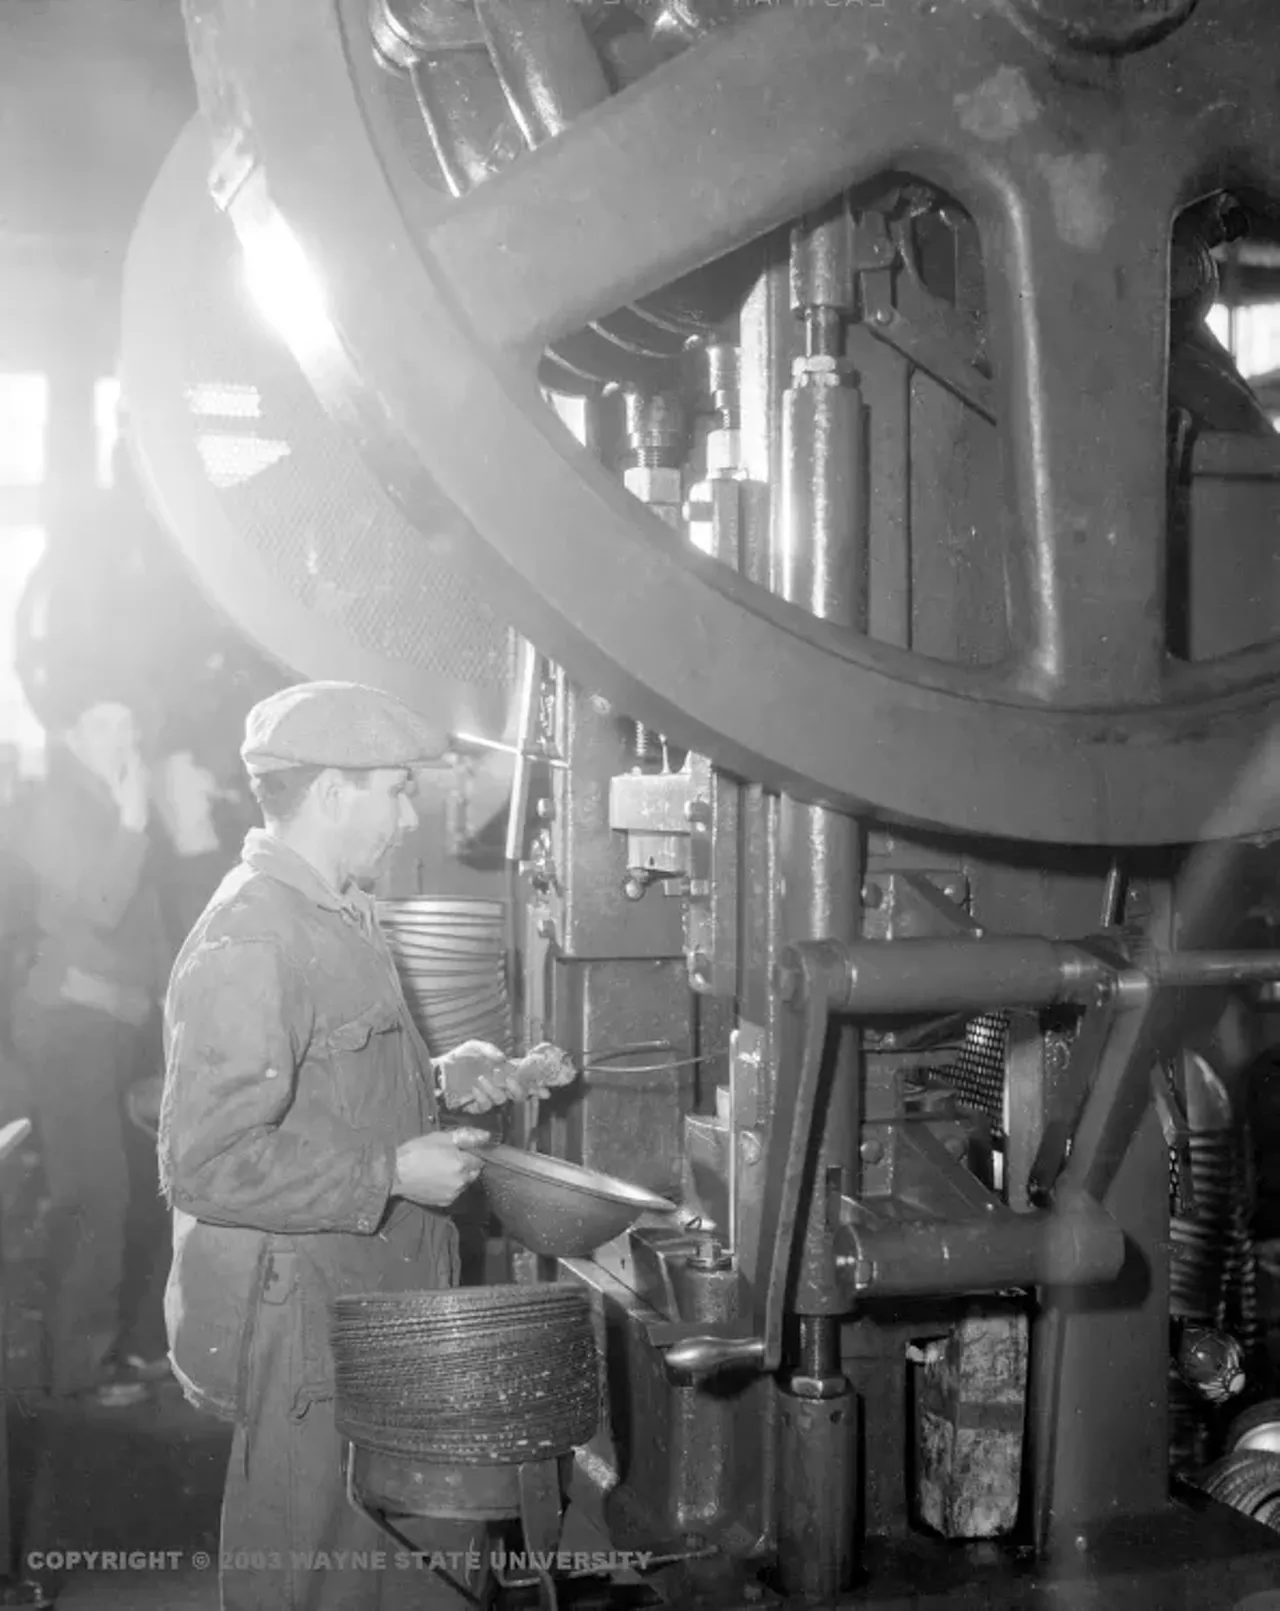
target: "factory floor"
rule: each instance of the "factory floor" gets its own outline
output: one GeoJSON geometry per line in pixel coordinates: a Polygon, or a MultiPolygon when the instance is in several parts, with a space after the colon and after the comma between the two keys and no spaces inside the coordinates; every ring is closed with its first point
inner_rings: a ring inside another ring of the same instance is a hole
{"type": "MultiPolygon", "coordinates": [[[[189,1409],[175,1385],[155,1388],[145,1403],[121,1409],[38,1410],[12,1399],[10,1409],[10,1456],[15,1518],[15,1556],[22,1576],[38,1582],[59,1611],[218,1611],[217,1571],[192,1565],[194,1559],[216,1560],[219,1504],[229,1438],[224,1428],[189,1409]],[[69,1571],[47,1569],[48,1556],[73,1551],[146,1551],[155,1562],[139,1570],[79,1566],[69,1571]]],[[[570,1507],[561,1541],[563,1549],[598,1551],[608,1544],[570,1507]]]]}
{"type": "Polygon", "coordinates": [[[23,1575],[56,1592],[57,1606],[114,1611],[217,1611],[216,1573],[191,1566],[200,1551],[216,1559],[220,1496],[229,1442],[227,1429],[189,1409],[174,1383],[154,1387],[144,1403],[114,1410],[91,1405],[59,1409],[15,1395],[10,1397],[10,1453],[17,1564],[23,1575]],[[59,1566],[58,1555],[74,1551],[166,1552],[167,1562],[138,1571],[59,1566]]]}
{"type": "MultiPolygon", "coordinates": [[[[44,1228],[47,1210],[37,1152],[22,1153],[0,1183],[0,1254],[4,1307],[4,1401],[7,1407],[11,1550],[15,1576],[37,1582],[60,1611],[218,1611],[217,1571],[194,1563],[216,1559],[221,1492],[230,1440],[229,1428],[191,1409],[172,1380],[150,1386],[145,1402],[115,1409],[89,1403],[56,1404],[42,1390],[44,1228]],[[66,1562],[67,1554],[97,1551],[151,1556],[142,1569],[66,1562]]],[[[464,1280],[506,1280],[493,1263],[493,1248],[464,1232],[464,1280]]],[[[560,1545],[567,1550],[607,1550],[607,1543],[570,1507],[560,1545]]],[[[0,1583],[0,1606],[10,1602],[0,1583]]]]}

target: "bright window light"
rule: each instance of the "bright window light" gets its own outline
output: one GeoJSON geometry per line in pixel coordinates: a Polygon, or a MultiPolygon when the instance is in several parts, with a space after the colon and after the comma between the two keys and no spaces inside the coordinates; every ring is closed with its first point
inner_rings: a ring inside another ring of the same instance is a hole
{"type": "Polygon", "coordinates": [[[114,484],[114,461],[120,433],[120,381],[114,377],[104,377],[95,382],[94,395],[96,481],[99,488],[110,489],[114,484]]]}
{"type": "Polygon", "coordinates": [[[1280,371],[1280,302],[1242,305],[1230,311],[1222,304],[1214,304],[1206,318],[1209,329],[1231,352],[1241,375],[1247,379],[1280,371]]]}
{"type": "Polygon", "coordinates": [[[1280,369],[1280,303],[1258,303],[1239,308],[1236,312],[1236,361],[1241,374],[1246,378],[1272,373],[1280,369]]]}
{"type": "Polygon", "coordinates": [[[586,444],[588,424],[586,399],[544,389],[543,395],[563,423],[581,444],[586,444]]]}
{"type": "Polygon", "coordinates": [[[200,434],[196,443],[207,478],[214,487],[221,491],[231,490],[246,483],[269,469],[288,456],[291,450],[288,442],[247,435],[200,434]]]}
{"type": "Polygon", "coordinates": [[[48,415],[48,383],[45,375],[26,373],[0,374],[0,487],[36,487],[43,483],[46,467],[46,434],[48,415]]]}
{"type": "Polygon", "coordinates": [[[333,345],[335,338],[322,286],[302,247],[286,223],[272,212],[245,237],[243,244],[244,280],[259,310],[304,366],[307,356],[321,354],[333,345]]]}
{"type": "Polygon", "coordinates": [[[257,387],[251,384],[228,382],[210,382],[193,385],[186,390],[186,398],[189,409],[199,416],[218,419],[258,419],[261,415],[261,398],[257,387]]]}
{"type": "Polygon", "coordinates": [[[28,705],[14,669],[16,610],[27,581],[44,552],[45,536],[43,529],[36,526],[0,527],[0,745],[16,749],[21,775],[36,776],[43,771],[45,744],[44,732],[28,705]]]}

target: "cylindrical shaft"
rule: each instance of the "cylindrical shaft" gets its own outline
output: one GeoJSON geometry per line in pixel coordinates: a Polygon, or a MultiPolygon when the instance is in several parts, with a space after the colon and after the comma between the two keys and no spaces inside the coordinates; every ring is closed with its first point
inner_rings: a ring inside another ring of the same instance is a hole
{"type": "Polygon", "coordinates": [[[991,1008],[1032,1008],[1092,1000],[1112,974],[1103,961],[1074,946],[1037,938],[1001,938],[985,939],[866,942],[848,947],[849,968],[846,1010],[855,1015],[868,1016],[991,1008]]]}
{"type": "Polygon", "coordinates": [[[780,1393],[778,1560],[780,1576],[789,1593],[828,1605],[852,1577],[855,1506],[855,1444],[850,1419],[855,1402],[850,1392],[831,1398],[807,1398],[785,1390],[780,1393]]]}
{"type": "Polygon", "coordinates": [[[1063,1212],[1031,1213],[965,1223],[934,1220],[847,1231],[848,1248],[839,1265],[852,1297],[862,1298],[919,1295],[937,1296],[998,1291],[1013,1287],[1093,1285],[1114,1280],[1124,1263],[1125,1245],[1122,1231],[1103,1210],[1082,1207],[1063,1212]]]}
{"type": "MultiPolygon", "coordinates": [[[[852,1025],[834,1031],[834,1066],[818,1113],[819,1141],[815,1181],[794,1293],[801,1345],[781,1404],[777,1533],[782,1586],[787,1591],[823,1599],[848,1587],[854,1572],[856,1401],[840,1368],[839,1315],[848,1307],[834,1266],[834,1240],[826,1219],[828,1181],[856,1192],[861,1106],[860,1044],[852,1025]]],[[[842,360],[841,309],[851,305],[847,221],[837,208],[792,237],[792,304],[803,320],[805,357],[795,360],[792,386],[783,397],[780,586],[782,595],[820,617],[854,629],[864,624],[866,546],[862,412],[861,399],[842,360]]],[[[861,833],[854,818],[783,799],[781,823],[782,931],[789,942],[834,938],[851,943],[860,932],[861,833]]]]}
{"type": "Polygon", "coordinates": [[[842,1008],[857,1017],[992,1008],[1042,1008],[1064,1004],[1087,1004],[1097,999],[1099,991],[1113,988],[1120,1000],[1134,1005],[1157,986],[1181,989],[1221,987],[1280,978],[1280,952],[1164,952],[1140,958],[1132,967],[1114,967],[1079,945],[1029,937],[998,937],[955,940],[908,940],[849,944],[847,996],[842,1008]]]}

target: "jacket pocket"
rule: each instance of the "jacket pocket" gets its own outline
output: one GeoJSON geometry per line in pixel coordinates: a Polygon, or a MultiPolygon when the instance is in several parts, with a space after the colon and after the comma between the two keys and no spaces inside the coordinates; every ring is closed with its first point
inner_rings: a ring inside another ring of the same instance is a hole
{"type": "Polygon", "coordinates": [[[379,1003],[358,1016],[330,1030],[327,1037],[327,1046],[333,1052],[349,1055],[366,1050],[375,1037],[394,1031],[399,1032],[402,1028],[398,1011],[389,1004],[379,1003]]]}
{"type": "Polygon", "coordinates": [[[389,1111],[394,1111],[396,1087],[404,1055],[403,1026],[395,1007],[381,1002],[352,1019],[329,1030],[324,1042],[332,1083],[332,1094],[337,1110],[349,1124],[359,1129],[386,1125],[389,1111]]]}
{"type": "Polygon", "coordinates": [[[255,1321],[267,1257],[267,1239],[263,1233],[234,1228],[209,1227],[181,1213],[175,1214],[174,1258],[165,1296],[165,1312],[171,1364],[189,1402],[228,1421],[241,1419],[247,1408],[247,1384],[255,1321]]]}
{"type": "MultiPolygon", "coordinates": [[[[261,1295],[259,1322],[264,1345],[280,1347],[288,1361],[281,1383],[287,1395],[289,1415],[301,1420],[313,1403],[334,1397],[333,1363],[329,1344],[327,1291],[309,1261],[294,1251],[277,1245],[271,1249],[261,1295]]],[[[279,1363],[273,1371],[281,1381],[279,1363]]]]}

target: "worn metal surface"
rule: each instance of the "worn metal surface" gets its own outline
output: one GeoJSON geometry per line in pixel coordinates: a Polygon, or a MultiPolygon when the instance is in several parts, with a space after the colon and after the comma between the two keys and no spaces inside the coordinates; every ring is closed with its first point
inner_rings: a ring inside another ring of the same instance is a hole
{"type": "Polygon", "coordinates": [[[231,209],[243,237],[257,236],[278,209],[325,265],[330,314],[359,375],[333,340],[312,353],[311,375],[360,422],[361,438],[406,508],[441,490],[497,558],[490,579],[521,629],[636,716],[732,769],[800,794],[968,830],[1090,843],[1180,841],[1203,832],[1224,779],[1240,772],[1266,728],[1275,658],[1267,649],[1228,665],[1166,663],[1161,630],[1168,226],[1178,205],[1220,184],[1265,190],[1279,161],[1266,64],[1273,20],[1238,0],[1207,4],[1165,42],[1100,69],[1081,58],[1068,78],[991,7],[938,13],[926,35],[898,8],[762,8],[704,41],[570,127],[555,143],[450,207],[411,187],[392,152],[373,156],[349,73],[365,12],[356,6],[347,45],[336,15],[283,4],[266,16],[248,0],[194,0],[195,61],[220,143],[238,138],[244,178],[231,209]],[[854,635],[837,634],[680,549],[637,517],[619,489],[568,444],[535,404],[530,366],[548,340],[744,241],[851,182],[904,163],[953,192],[977,218],[988,251],[991,330],[1009,475],[1012,652],[1006,672],[932,664],[854,635]],[[759,110],[761,86],[799,85],[781,148],[759,110]],[[747,698],[723,656],[772,670],[747,698]],[[901,96],[901,60],[930,75],[928,94],[901,96]],[[1082,326],[1112,331],[1105,360],[1078,334],[1082,326]],[[501,440],[510,475],[490,475],[489,440],[501,440]],[[530,509],[555,512],[531,543],[530,509]],[[627,554],[628,589],[612,587],[619,554],[627,554]],[[483,350],[516,359],[490,370],[483,350]],[[999,784],[1016,758],[1019,788],[999,784]],[[913,742],[878,742],[887,728],[913,742]]]}
{"type": "Polygon", "coordinates": [[[1104,1286],[1118,1275],[1125,1258],[1124,1238],[1118,1226],[1100,1209],[1086,1205],[1055,1213],[1002,1214],[993,1198],[984,1217],[967,1220],[922,1219],[912,1222],[850,1225],[846,1231],[839,1263],[852,1298],[909,1295],[934,1296],[1050,1286],[1104,1286]]]}
{"type": "MultiPolygon", "coordinates": [[[[755,1554],[764,1526],[760,1473],[766,1454],[773,1383],[769,1378],[747,1377],[712,1393],[693,1384],[672,1387],[660,1348],[650,1341],[650,1333],[666,1316],[594,1261],[565,1264],[565,1275],[595,1292],[602,1354],[605,1360],[606,1406],[601,1428],[588,1453],[600,1466],[590,1480],[603,1494],[603,1511],[615,1543],[695,1549],[702,1540],[739,1559],[755,1554]]],[[[737,1282],[719,1282],[687,1300],[705,1322],[715,1316],[730,1325],[740,1317],[737,1282]]]]}
{"type": "Polygon", "coordinates": [[[439,1464],[421,1460],[404,1459],[353,1446],[350,1453],[350,1481],[356,1497],[368,1507],[401,1516],[447,1517],[462,1520],[491,1520],[511,1518],[520,1515],[519,1465],[476,1466],[439,1464]]]}
{"type": "Polygon", "coordinates": [[[856,1401],[842,1377],[843,1389],[836,1397],[808,1397],[784,1389],[779,1393],[778,1434],[778,1556],[781,1581],[804,1603],[830,1603],[832,1596],[848,1586],[853,1562],[856,1477],[856,1401]]]}
{"type": "MultiPolygon", "coordinates": [[[[683,1174],[683,1120],[693,1108],[699,1064],[694,1060],[694,1010],[682,956],[658,961],[563,956],[557,964],[554,983],[559,1043],[578,1050],[583,1073],[575,1094],[559,1106],[562,1145],[546,1149],[579,1160],[585,1167],[630,1179],[659,1195],[675,1195],[683,1174]]],[[[589,950],[591,931],[579,929],[567,940],[589,950]]],[[[617,894],[617,905],[634,909],[617,894]]]]}
{"type": "Polygon", "coordinates": [[[1022,1465],[1028,1342],[1027,1318],[1023,1313],[979,1313],[962,1320],[944,1341],[927,1345],[917,1378],[919,1449],[917,1492],[923,1520],[945,1537],[967,1539],[994,1537],[1012,1531],[1018,1512],[1022,1465]]]}
{"type": "Polygon", "coordinates": [[[478,1149],[483,1165],[481,1180],[494,1213],[507,1232],[529,1250],[545,1257],[576,1258],[586,1256],[629,1229],[641,1215],[674,1213],[675,1205],[630,1183],[555,1159],[498,1144],[478,1149]]]}

